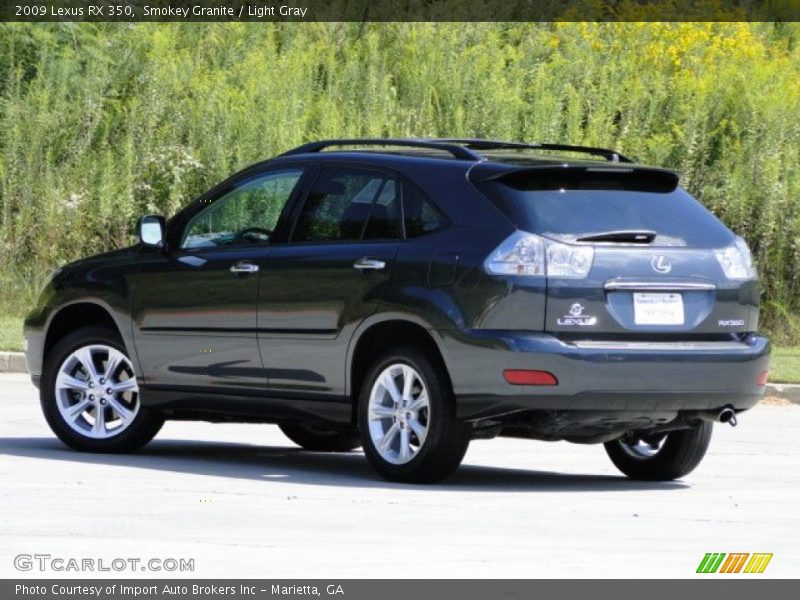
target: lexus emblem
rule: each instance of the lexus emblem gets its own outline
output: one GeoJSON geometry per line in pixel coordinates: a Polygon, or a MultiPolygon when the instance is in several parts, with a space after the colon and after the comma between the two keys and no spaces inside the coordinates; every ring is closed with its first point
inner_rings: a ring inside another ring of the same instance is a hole
{"type": "Polygon", "coordinates": [[[575,303],[570,306],[569,314],[574,317],[577,317],[582,315],[584,308],[580,303],[575,303]]]}
{"type": "Polygon", "coordinates": [[[652,257],[650,263],[653,270],[657,272],[662,274],[666,274],[670,272],[672,268],[672,264],[668,257],[661,255],[657,255],[652,257]]]}

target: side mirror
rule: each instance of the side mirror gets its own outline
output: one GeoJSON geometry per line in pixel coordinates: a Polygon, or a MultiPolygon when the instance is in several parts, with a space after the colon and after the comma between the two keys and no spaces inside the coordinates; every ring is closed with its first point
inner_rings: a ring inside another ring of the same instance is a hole
{"type": "Polygon", "coordinates": [[[160,248],[164,246],[166,224],[164,216],[156,215],[146,215],[141,218],[137,224],[137,235],[141,243],[150,247],[160,248]]]}

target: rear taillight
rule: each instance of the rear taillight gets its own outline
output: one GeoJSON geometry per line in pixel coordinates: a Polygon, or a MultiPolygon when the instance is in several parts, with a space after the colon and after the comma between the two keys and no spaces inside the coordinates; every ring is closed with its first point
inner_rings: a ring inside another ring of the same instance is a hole
{"type": "Polygon", "coordinates": [[[751,253],[745,241],[741,238],[737,238],[734,244],[724,249],[715,250],[715,255],[726,277],[733,280],[742,280],[755,279],[757,275],[751,253]]]}
{"type": "Polygon", "coordinates": [[[535,276],[581,279],[588,275],[594,259],[594,250],[592,246],[567,244],[548,239],[541,236],[521,231],[517,231],[500,244],[485,261],[484,265],[487,272],[494,275],[535,276]]]}
{"type": "Polygon", "coordinates": [[[558,385],[558,380],[553,374],[547,371],[535,370],[526,370],[510,369],[503,372],[504,377],[508,383],[515,385],[527,385],[550,386],[558,385]]]}
{"type": "Polygon", "coordinates": [[[760,372],[757,378],[757,385],[760,386],[764,386],[767,384],[768,380],[768,371],[765,370],[760,372]]]}

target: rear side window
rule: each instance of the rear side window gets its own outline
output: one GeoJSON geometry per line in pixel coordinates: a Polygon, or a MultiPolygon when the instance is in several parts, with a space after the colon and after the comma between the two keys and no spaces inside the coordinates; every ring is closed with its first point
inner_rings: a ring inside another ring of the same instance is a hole
{"type": "Polygon", "coordinates": [[[394,179],[386,179],[383,184],[372,206],[364,232],[363,239],[397,239],[401,238],[400,223],[400,212],[399,187],[394,179]]]}
{"type": "Polygon", "coordinates": [[[683,189],[677,188],[667,191],[656,191],[639,188],[635,189],[616,189],[612,182],[607,185],[594,184],[597,189],[575,189],[574,185],[550,190],[534,181],[516,180],[479,183],[478,186],[510,219],[520,229],[569,242],[584,236],[614,231],[654,231],[656,236],[649,245],[660,246],[684,246],[718,248],[732,243],[733,235],[718,219],[683,189]]]}
{"type": "Polygon", "coordinates": [[[398,195],[398,185],[394,179],[374,172],[346,168],[326,167],[319,174],[298,218],[292,238],[292,242],[327,241],[354,241],[362,239],[400,239],[400,205],[398,195]]]}
{"type": "Polygon", "coordinates": [[[446,224],[445,218],[437,207],[433,204],[417,190],[411,186],[407,186],[404,190],[403,202],[404,212],[404,220],[406,237],[411,238],[420,236],[444,228],[446,224]]]}

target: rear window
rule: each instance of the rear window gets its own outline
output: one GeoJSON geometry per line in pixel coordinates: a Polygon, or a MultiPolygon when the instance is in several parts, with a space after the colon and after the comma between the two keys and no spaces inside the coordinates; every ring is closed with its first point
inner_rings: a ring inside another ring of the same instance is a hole
{"type": "Polygon", "coordinates": [[[597,233],[625,230],[654,231],[656,235],[650,246],[684,246],[717,248],[726,246],[732,242],[733,234],[711,213],[683,189],[677,188],[667,192],[624,189],[540,189],[544,186],[517,178],[513,181],[490,181],[477,185],[521,230],[567,241],[597,233]]]}

